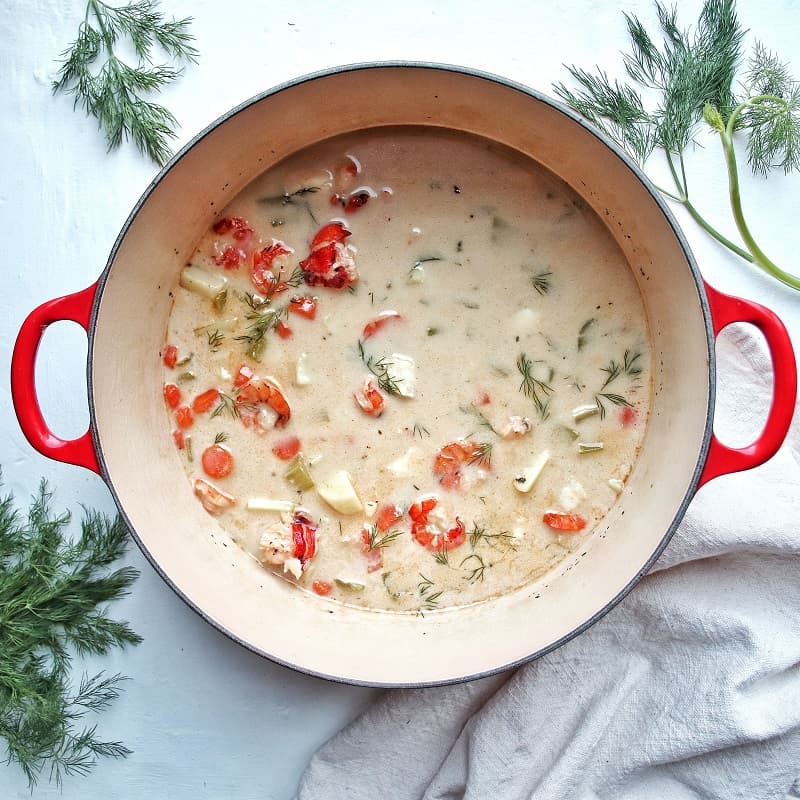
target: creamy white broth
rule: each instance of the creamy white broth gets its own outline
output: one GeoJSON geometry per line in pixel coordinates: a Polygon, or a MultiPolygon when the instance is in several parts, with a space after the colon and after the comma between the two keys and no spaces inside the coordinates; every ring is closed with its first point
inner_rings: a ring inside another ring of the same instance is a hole
{"type": "Polygon", "coordinates": [[[601,221],[566,184],[521,155],[476,137],[433,129],[403,128],[357,133],[315,145],[265,173],[233,200],[218,219],[243,219],[252,234],[208,230],[188,263],[227,281],[225,305],[178,287],[165,341],[177,349],[177,365],[165,368],[165,383],[180,387],[179,409],[212,388],[225,394],[180,430],[168,402],[169,431],[181,430],[184,440],[180,455],[191,483],[199,478],[235,500],[229,508],[210,508],[229,535],[269,569],[304,589],[329,592],[312,602],[338,601],[393,611],[423,611],[486,600],[539,577],[582,544],[613,503],[634,463],[645,430],[650,397],[650,347],[643,305],[627,262],[601,221]],[[246,292],[261,298],[249,275],[254,253],[279,239],[295,251],[275,260],[292,276],[318,230],[334,219],[346,224],[358,278],[349,288],[297,285],[276,293],[256,311],[284,307],[293,296],[316,298],[315,319],[289,312],[281,321],[292,332],[267,331],[258,361],[246,355],[253,343],[236,339],[253,332],[246,292]],[[272,452],[292,435],[300,438],[300,454],[318,485],[344,469],[363,510],[340,514],[313,488],[301,492],[284,477],[289,463],[272,452]],[[284,428],[269,407],[248,427],[232,413],[243,390],[232,383],[243,364],[283,393],[292,414],[284,428]],[[413,399],[383,391],[383,413],[371,417],[353,400],[372,370],[408,394],[412,379],[400,371],[404,356],[413,360],[413,399]],[[295,504],[317,526],[315,555],[301,565],[293,559],[290,526],[295,504]],[[233,472],[219,479],[205,474],[201,456],[217,437],[234,458],[233,472]],[[444,452],[464,458],[459,471],[435,469],[440,449],[455,441],[463,444],[444,452]],[[375,530],[378,506],[393,503],[403,515],[384,530],[375,530]],[[438,501],[425,529],[410,518],[427,496],[438,501]],[[388,310],[399,313],[365,340],[364,325],[388,310]],[[241,251],[238,269],[221,266],[226,246],[241,251]],[[363,529],[384,546],[364,553],[363,529]],[[333,196],[364,201],[356,210],[346,210],[333,196]],[[285,510],[248,510],[254,499],[285,510]],[[550,524],[586,524],[577,532],[554,529],[550,524]],[[309,383],[298,386],[298,359],[309,383]]]}

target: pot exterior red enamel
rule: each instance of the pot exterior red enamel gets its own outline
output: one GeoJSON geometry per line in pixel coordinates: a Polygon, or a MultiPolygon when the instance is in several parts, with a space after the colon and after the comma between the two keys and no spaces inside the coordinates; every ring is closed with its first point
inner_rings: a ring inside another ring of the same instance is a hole
{"type": "Polygon", "coordinates": [[[790,339],[779,319],[761,305],[726,296],[705,285],[673,218],[643,176],[615,147],[567,110],[526,88],[491,76],[456,68],[421,64],[378,64],[346,68],[299,79],[242,105],[202,133],[168,164],[131,214],[97,285],[41,305],[24,322],[14,349],[11,379],[14,405],[24,434],[36,449],[50,457],[101,473],[144,553],[177,593],[206,619],[239,643],[280,663],[327,678],[368,685],[408,686],[449,683],[499,671],[552,650],[596,621],[628,592],[663,550],[697,488],[716,476],[756,466],[775,454],[788,430],[796,398],[797,374],[790,339]],[[165,428],[158,354],[180,268],[199,235],[240,189],[270,166],[303,146],[349,131],[404,124],[439,126],[484,136],[523,152],[569,183],[604,220],[631,265],[647,309],[654,357],[653,408],[641,455],[617,504],[599,525],[588,546],[546,577],[496,601],[419,616],[377,613],[316,599],[269,575],[234,545],[193,499],[165,428]],[[763,432],[750,447],[730,449],[713,437],[714,338],[728,323],[748,321],[764,332],[775,370],[774,397],[763,432]],[[73,441],[64,441],[50,432],[39,408],[33,379],[37,347],[46,326],[62,318],[77,321],[89,334],[90,431],[73,441]],[[137,371],[137,382],[128,380],[131,363],[137,371]]]}

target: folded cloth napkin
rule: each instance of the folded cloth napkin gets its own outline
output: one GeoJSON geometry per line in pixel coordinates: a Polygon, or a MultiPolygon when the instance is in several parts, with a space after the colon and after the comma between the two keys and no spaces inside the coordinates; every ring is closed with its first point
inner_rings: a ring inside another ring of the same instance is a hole
{"type": "MultiPolygon", "coordinates": [[[[390,691],[318,751],[301,779],[298,800],[452,800],[593,799],[639,800],[644,798],[746,800],[800,798],[800,422],[797,414],[788,440],[775,458],[756,470],[715,480],[698,493],[676,535],[649,575],[618,606],[586,632],[551,653],[511,673],[447,687],[390,691]]],[[[771,371],[762,341],[736,325],[718,341],[717,361],[723,381],[717,407],[717,430],[758,430],[756,419],[763,419],[771,387],[771,371]]]]}

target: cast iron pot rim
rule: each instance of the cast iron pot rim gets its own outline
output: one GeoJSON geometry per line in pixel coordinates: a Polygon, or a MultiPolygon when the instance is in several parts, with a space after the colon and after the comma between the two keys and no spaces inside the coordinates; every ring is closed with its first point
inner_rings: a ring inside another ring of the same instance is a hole
{"type": "Polygon", "coordinates": [[[467,682],[513,669],[536,659],[560,647],[589,628],[621,601],[651,568],[669,543],[692,500],[706,460],[713,431],[713,414],[716,390],[715,340],[710,310],[701,275],[687,241],[671,211],[639,166],[616,144],[566,106],[525,85],[494,74],[464,66],[420,61],[383,61],[350,64],[316,71],[282,83],[250,98],[217,118],[180,149],[159,172],[136,203],[116,239],[104,269],[98,280],[92,307],[88,335],[87,380],[91,435],[102,476],[120,513],[139,548],[155,570],[185,604],[220,632],[246,649],[277,664],[311,676],[342,684],[381,688],[419,688],[467,682]],[[111,474],[106,465],[97,430],[93,389],[93,345],[100,300],[117,254],[130,227],[141,209],[162,180],[193,147],[218,127],[249,107],[269,97],[311,81],[340,74],[372,69],[392,69],[396,68],[435,70],[458,73],[505,86],[546,104],[580,126],[611,150],[644,186],[658,206],[681,246],[695,284],[705,324],[708,356],[708,403],[705,428],[699,455],[688,488],[659,544],[636,574],[619,593],[583,623],[553,643],[519,659],[476,674],[423,682],[381,682],[331,675],[284,660],[245,641],[209,615],[177,586],[146,547],[133,526],[118,496],[111,474]]]}

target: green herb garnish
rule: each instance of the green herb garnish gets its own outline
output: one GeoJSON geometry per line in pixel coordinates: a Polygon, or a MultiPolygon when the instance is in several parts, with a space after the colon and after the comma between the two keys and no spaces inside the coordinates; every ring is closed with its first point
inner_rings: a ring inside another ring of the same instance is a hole
{"type": "Polygon", "coordinates": [[[493,444],[490,442],[484,442],[482,443],[478,443],[473,455],[469,458],[468,464],[476,464],[486,469],[490,469],[493,450],[493,444]]]}
{"type": "Polygon", "coordinates": [[[360,358],[367,368],[377,379],[379,387],[390,394],[395,395],[400,395],[399,381],[390,372],[393,363],[384,356],[379,358],[366,354],[364,347],[363,340],[358,340],[358,352],[360,358]]]}
{"type": "Polygon", "coordinates": [[[551,286],[550,277],[552,276],[552,272],[548,270],[543,270],[532,276],[532,283],[534,288],[538,294],[543,295],[549,293],[551,286]]]}
{"type": "Polygon", "coordinates": [[[153,48],[157,46],[177,62],[195,62],[200,54],[190,43],[194,38],[187,32],[192,18],[166,20],[160,11],[156,0],[136,0],[120,7],[113,7],[99,0],[89,0],[75,40],[61,55],[61,65],[52,87],[54,93],[62,91],[73,96],[73,107],[81,106],[87,114],[96,118],[105,135],[109,150],[114,149],[124,140],[132,140],[140,151],[162,166],[171,155],[167,140],[175,138],[176,119],[167,109],[144,98],[147,93],[160,90],[181,76],[183,69],[154,64],[153,48]],[[121,59],[114,50],[124,39],[133,47],[136,63],[132,66],[121,59]]]}
{"type": "Polygon", "coordinates": [[[55,517],[50,511],[51,494],[43,480],[25,519],[14,510],[11,495],[0,500],[0,734],[6,741],[8,762],[18,762],[32,788],[45,771],[59,786],[66,775],[87,775],[100,757],[123,758],[131,752],[120,742],[100,740],[95,725],[85,726],[79,721],[87,714],[105,709],[119,694],[123,675],[82,675],[76,690],[70,680],[72,655],[104,655],[114,647],[136,644],[142,640],[126,623],[112,620],[105,605],[125,595],[139,573],[129,566],[109,572],[108,568],[123,555],[129,537],[120,517],[113,521],[95,511],[85,510],[79,535],[70,541],[65,535],[70,519],[68,512],[55,517]]]}
{"type": "Polygon", "coordinates": [[[476,522],[473,522],[473,526],[468,535],[470,546],[473,550],[482,542],[484,542],[491,546],[495,546],[498,543],[503,543],[512,546],[513,538],[512,534],[506,531],[502,531],[497,533],[489,533],[485,526],[480,525],[476,522]]]}
{"type": "Polygon", "coordinates": [[[223,333],[220,330],[216,329],[215,330],[206,332],[207,339],[210,350],[216,354],[225,338],[223,333]]]}
{"type": "MultiPolygon", "coordinates": [[[[319,191],[321,187],[317,186],[304,186],[292,192],[284,192],[278,195],[263,197],[258,199],[258,202],[267,205],[293,206],[305,209],[314,224],[319,224],[305,195],[313,194],[319,191]]],[[[283,220],[280,220],[280,224],[283,224],[283,220]]]]}
{"type": "Polygon", "coordinates": [[[482,557],[474,552],[464,558],[458,566],[467,572],[465,579],[470,583],[483,582],[485,573],[487,566],[482,557]],[[468,567],[464,567],[464,565],[471,562],[475,562],[468,567]]]}
{"type": "Polygon", "coordinates": [[[522,381],[519,388],[525,396],[533,400],[534,405],[542,420],[546,419],[549,415],[549,396],[553,391],[552,386],[547,383],[536,378],[533,373],[534,363],[523,353],[518,356],[516,366],[522,377],[522,381]]]}
{"type": "Polygon", "coordinates": [[[577,339],[577,348],[579,352],[584,348],[587,342],[587,336],[589,329],[598,321],[594,318],[589,318],[581,327],[577,339]]]}
{"type": "Polygon", "coordinates": [[[624,56],[625,68],[633,84],[612,81],[603,70],[593,74],[573,66],[567,68],[579,88],[573,91],[561,83],[554,86],[555,93],[644,165],[656,148],[663,151],[675,189],[659,188],[664,195],[683,205],[696,222],[719,243],[793,288],[800,290],[800,278],[781,269],[765,255],[753,237],[743,215],[734,142],[736,132],[747,133],[747,157],[753,171],[762,175],[779,166],[786,173],[800,168],[800,85],[790,76],[787,65],[757,41],[738,92],[733,86],[742,61],[742,44],[745,34],[738,21],[733,0],[705,0],[694,34],[677,26],[677,10],[656,2],[656,10],[663,37],[661,48],[636,16],[625,14],[632,50],[624,56]],[[709,223],[691,203],[683,153],[692,142],[702,119],[719,135],[727,171],[731,212],[745,248],[736,245],[709,223]],[[654,96],[654,107],[646,108],[639,88],[654,96]]]}
{"type": "Polygon", "coordinates": [[[594,398],[601,419],[605,419],[606,411],[604,401],[610,402],[614,405],[632,407],[632,403],[622,396],[614,393],[595,393],[594,398]]]}
{"type": "Polygon", "coordinates": [[[607,378],[601,387],[603,389],[623,373],[629,376],[634,377],[640,375],[642,371],[641,366],[637,363],[641,357],[641,352],[638,351],[632,352],[626,349],[621,363],[612,359],[606,367],[600,369],[607,374],[607,378]]]}
{"type": "Polygon", "coordinates": [[[390,531],[382,535],[375,524],[368,527],[368,538],[367,545],[370,550],[378,549],[386,547],[402,535],[402,530],[396,530],[390,531]]]}
{"type": "Polygon", "coordinates": [[[439,599],[443,593],[443,590],[434,591],[434,585],[432,581],[421,573],[419,573],[420,581],[418,584],[418,592],[423,601],[422,609],[427,610],[435,609],[438,605],[439,599]]]}
{"type": "Polygon", "coordinates": [[[463,413],[474,416],[479,426],[489,430],[498,437],[501,436],[488,419],[473,403],[459,406],[459,410],[463,413]]]}
{"type": "Polygon", "coordinates": [[[259,361],[263,352],[266,342],[265,338],[267,333],[275,329],[280,321],[288,316],[288,305],[280,307],[267,306],[266,310],[260,310],[266,303],[256,305],[253,299],[252,311],[245,316],[250,323],[245,333],[235,337],[235,340],[245,342],[247,346],[246,352],[249,357],[255,361],[259,361]]]}

